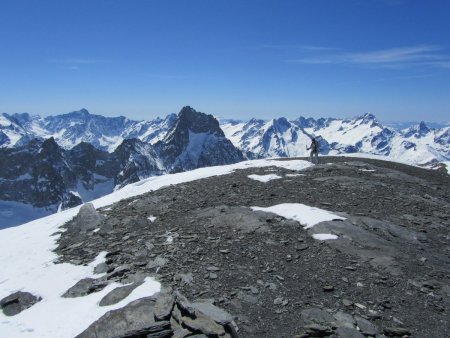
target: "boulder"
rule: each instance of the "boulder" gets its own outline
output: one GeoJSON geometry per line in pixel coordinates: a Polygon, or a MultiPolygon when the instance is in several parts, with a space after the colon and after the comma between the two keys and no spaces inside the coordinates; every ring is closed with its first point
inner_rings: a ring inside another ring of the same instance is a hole
{"type": "Polygon", "coordinates": [[[38,296],[34,296],[33,294],[26,292],[18,291],[0,300],[0,306],[6,316],[13,316],[32,306],[36,303],[40,301],[42,298],[38,296]]]}
{"type": "Polygon", "coordinates": [[[80,231],[86,231],[93,230],[99,226],[101,222],[106,218],[96,211],[94,205],[91,203],[85,203],[80,209],[77,215],[76,215],[71,223],[69,223],[71,229],[75,231],[79,230],[80,231]]]}

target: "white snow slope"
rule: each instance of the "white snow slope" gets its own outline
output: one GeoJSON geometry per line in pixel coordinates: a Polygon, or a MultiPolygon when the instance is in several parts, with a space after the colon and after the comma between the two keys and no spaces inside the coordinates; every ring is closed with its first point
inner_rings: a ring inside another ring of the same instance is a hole
{"type": "MultiPolygon", "coordinates": [[[[59,235],[51,235],[60,230],[62,225],[76,215],[80,207],[79,206],[16,227],[0,230],[0,295],[1,299],[17,291],[26,291],[42,297],[41,301],[15,316],[9,317],[0,312],[0,337],[31,337],[35,338],[54,337],[72,337],[80,333],[94,321],[110,310],[121,307],[133,300],[159,292],[160,284],[148,277],[145,283],[136,289],[125,299],[119,303],[111,306],[99,307],[97,302],[118,284],[112,284],[103,290],[84,297],[72,298],[61,298],[63,293],[81,279],[93,276],[94,266],[103,260],[106,253],[102,253],[96,260],[87,266],[79,266],[66,263],[56,264],[57,255],[53,252],[59,235]]],[[[256,160],[230,165],[197,169],[192,171],[153,177],[134,183],[92,202],[96,208],[104,207],[125,198],[135,196],[167,186],[213,176],[228,174],[235,170],[256,167],[276,166],[294,170],[301,170],[310,166],[309,162],[297,160],[287,161],[265,160],[256,160]]]]}

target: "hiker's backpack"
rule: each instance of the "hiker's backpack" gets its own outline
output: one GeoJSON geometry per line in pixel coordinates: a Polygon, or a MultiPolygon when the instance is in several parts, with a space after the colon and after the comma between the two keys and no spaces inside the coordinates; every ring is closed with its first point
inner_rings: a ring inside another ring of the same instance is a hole
{"type": "Polygon", "coordinates": [[[320,149],[320,147],[319,143],[315,138],[314,141],[314,150],[318,153],[320,149]]]}

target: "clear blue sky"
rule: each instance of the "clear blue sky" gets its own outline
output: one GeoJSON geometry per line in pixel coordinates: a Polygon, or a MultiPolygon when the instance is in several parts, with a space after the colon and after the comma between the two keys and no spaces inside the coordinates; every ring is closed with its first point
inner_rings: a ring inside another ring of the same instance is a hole
{"type": "Polygon", "coordinates": [[[413,120],[450,121],[450,1],[446,0],[238,0],[160,0],[0,0],[0,112],[28,112],[46,115],[64,113],[85,107],[93,113],[114,116],[121,114],[136,119],[144,119],[179,111],[182,106],[189,105],[201,111],[229,118],[320,116],[349,117],[372,111],[380,120],[413,120]]]}

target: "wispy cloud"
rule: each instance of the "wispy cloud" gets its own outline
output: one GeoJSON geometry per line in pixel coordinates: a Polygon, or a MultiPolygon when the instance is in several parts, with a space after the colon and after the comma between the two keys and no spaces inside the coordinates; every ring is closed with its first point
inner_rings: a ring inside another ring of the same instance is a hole
{"type": "Polygon", "coordinates": [[[83,65],[92,64],[107,63],[111,62],[109,60],[99,59],[80,58],[66,58],[68,59],[63,59],[63,62],[66,63],[76,64],[83,65]]]}
{"type": "Polygon", "coordinates": [[[290,63],[319,64],[349,64],[364,65],[373,67],[396,68],[419,67],[427,67],[450,68],[450,55],[443,53],[444,49],[438,46],[430,45],[419,45],[415,46],[411,46],[386,49],[363,52],[352,52],[341,50],[332,51],[318,50],[312,50],[308,53],[304,53],[298,58],[285,60],[290,63]]]}
{"type": "Polygon", "coordinates": [[[328,47],[315,45],[299,44],[263,44],[253,47],[253,48],[257,49],[288,50],[310,51],[336,51],[341,50],[340,48],[328,47]]]}
{"type": "Polygon", "coordinates": [[[55,64],[57,64],[63,69],[71,70],[73,71],[77,71],[84,67],[89,66],[103,64],[111,63],[111,61],[109,60],[104,59],[86,58],[76,58],[72,57],[70,58],[52,59],[48,61],[55,64]]]}

